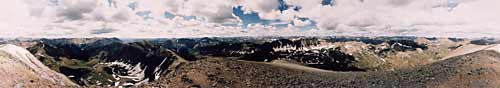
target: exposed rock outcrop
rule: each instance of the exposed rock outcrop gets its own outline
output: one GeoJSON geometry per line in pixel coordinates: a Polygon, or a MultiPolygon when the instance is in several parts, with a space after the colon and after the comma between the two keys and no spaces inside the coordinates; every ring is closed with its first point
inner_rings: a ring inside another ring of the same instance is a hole
{"type": "Polygon", "coordinates": [[[47,67],[31,54],[30,52],[23,48],[13,45],[7,44],[3,44],[5,45],[0,45],[0,79],[2,79],[0,82],[0,87],[5,88],[21,88],[25,87],[30,88],[45,88],[66,87],[76,87],[78,86],[63,75],[54,71],[47,67]]]}

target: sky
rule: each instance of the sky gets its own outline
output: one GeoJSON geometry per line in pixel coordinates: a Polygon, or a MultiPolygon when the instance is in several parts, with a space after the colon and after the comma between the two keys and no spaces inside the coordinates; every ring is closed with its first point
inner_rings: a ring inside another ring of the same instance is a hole
{"type": "Polygon", "coordinates": [[[411,36],[434,37],[461,37],[468,38],[491,37],[500,37],[500,0],[5,0],[0,5],[0,37],[7,38],[77,38],[100,37],[141,38],[169,38],[192,37],[226,37],[249,36],[365,36],[369,37],[376,36],[411,36]]]}

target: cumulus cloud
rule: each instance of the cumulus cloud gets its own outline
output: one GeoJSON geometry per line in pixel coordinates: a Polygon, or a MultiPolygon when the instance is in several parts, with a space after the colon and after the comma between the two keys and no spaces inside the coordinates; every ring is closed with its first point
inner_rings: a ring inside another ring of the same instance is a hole
{"type": "Polygon", "coordinates": [[[498,27],[491,27],[495,24],[500,24],[500,20],[498,20],[500,12],[496,11],[493,11],[493,8],[500,8],[497,0],[335,0],[336,5],[332,6],[321,6],[317,1],[305,0],[286,0],[287,4],[302,6],[302,10],[295,14],[295,16],[308,17],[319,23],[318,24],[319,28],[329,30],[333,30],[341,32],[362,31],[367,33],[374,32],[389,32],[397,30],[402,30],[401,33],[407,31],[415,33],[422,32],[426,32],[430,30],[443,33],[450,32],[468,32],[477,31],[477,29],[486,30],[499,30],[498,27]],[[487,20],[479,21],[481,19],[486,19],[491,18],[487,20]],[[405,30],[407,29],[415,29],[413,30],[405,30]]]}
{"type": "Polygon", "coordinates": [[[95,4],[97,4],[95,0],[66,0],[61,2],[63,5],[62,9],[57,15],[69,20],[79,20],[85,17],[83,16],[86,15],[91,12],[93,12],[97,5],[95,4]]]}
{"type": "Polygon", "coordinates": [[[206,0],[9,0],[0,4],[0,11],[4,12],[0,16],[0,37],[192,37],[215,36],[273,36],[296,35],[343,35],[366,36],[385,36],[398,35],[458,37],[500,37],[500,12],[495,10],[500,7],[498,0],[327,0],[332,5],[324,5],[326,0],[206,0]],[[244,19],[235,15],[233,9],[240,6],[245,14],[257,14],[258,18],[248,18],[244,19]],[[248,19],[254,21],[262,21],[262,24],[242,25],[248,19]]]}
{"type": "Polygon", "coordinates": [[[281,4],[277,1],[279,0],[245,0],[241,2],[241,5],[247,14],[248,13],[255,12],[260,13],[259,16],[264,19],[275,19],[279,16],[281,15],[277,7],[281,4]]]}
{"type": "Polygon", "coordinates": [[[198,16],[203,18],[209,21],[210,22],[222,23],[227,22],[235,22],[236,18],[232,15],[232,10],[233,6],[236,1],[232,0],[213,0],[208,2],[205,0],[166,0],[167,2],[166,7],[167,5],[166,11],[168,11],[177,14],[175,15],[192,16],[198,16]]]}

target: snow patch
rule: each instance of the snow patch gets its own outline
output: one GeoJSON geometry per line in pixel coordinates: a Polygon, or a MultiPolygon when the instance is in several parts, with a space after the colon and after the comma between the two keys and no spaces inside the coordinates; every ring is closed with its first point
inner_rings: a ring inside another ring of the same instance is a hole
{"type": "Polygon", "coordinates": [[[463,46],[459,48],[448,53],[443,59],[445,59],[458,56],[471,53],[486,49],[487,48],[490,46],[475,45],[471,45],[473,44],[469,45],[463,46]]]}
{"type": "MultiPolygon", "coordinates": [[[[114,83],[114,85],[109,85],[111,86],[119,86],[117,87],[126,86],[133,86],[141,84],[146,82],[150,80],[150,79],[146,77],[146,73],[145,72],[147,67],[149,66],[142,66],[142,63],[132,64],[131,64],[126,61],[112,61],[114,62],[100,63],[101,64],[106,65],[112,69],[112,76],[113,76],[115,80],[120,80],[114,83]]],[[[152,80],[155,80],[159,78],[164,69],[161,69],[161,65],[162,67],[168,59],[167,56],[154,70],[154,79],[152,80]]]]}
{"type": "Polygon", "coordinates": [[[290,44],[282,46],[276,47],[273,48],[274,51],[291,52],[292,51],[312,51],[318,53],[319,53],[319,50],[324,49],[328,49],[337,47],[333,44],[329,43],[320,43],[322,44],[309,46],[298,47],[291,45],[290,44]]]}
{"type": "Polygon", "coordinates": [[[459,48],[449,53],[448,54],[447,56],[442,59],[445,59],[458,56],[467,54],[472,53],[483,50],[493,50],[500,53],[500,44],[488,45],[476,45],[470,44],[472,45],[467,45],[459,48]]]}
{"type": "Polygon", "coordinates": [[[493,50],[499,53],[500,53],[500,44],[494,44],[496,45],[492,45],[487,49],[485,50],[493,50]]]}
{"type": "MultiPolygon", "coordinates": [[[[122,80],[120,79],[127,80],[131,80],[134,82],[129,83],[129,81],[124,81],[127,83],[122,83],[122,81],[117,81],[114,86],[130,86],[137,85],[141,83],[145,80],[149,80],[145,77],[145,71],[142,67],[141,69],[141,63],[135,64],[129,64],[125,62],[121,61],[112,61],[114,62],[104,63],[100,63],[111,67],[112,66],[116,66],[119,68],[112,67],[113,72],[113,76],[115,79],[116,80],[122,80]],[[123,69],[127,71],[125,72],[115,72],[116,69],[123,69]],[[122,73],[127,73],[123,75],[121,75],[119,74],[122,73]]],[[[146,68],[145,66],[144,68],[146,68]]]]}

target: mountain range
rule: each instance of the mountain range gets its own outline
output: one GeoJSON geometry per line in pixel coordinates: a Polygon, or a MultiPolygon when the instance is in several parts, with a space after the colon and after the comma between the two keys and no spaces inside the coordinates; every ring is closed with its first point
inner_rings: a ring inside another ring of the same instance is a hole
{"type": "MultiPolygon", "coordinates": [[[[496,76],[498,67],[499,49],[495,39],[484,39],[476,40],[456,38],[391,37],[304,37],[298,36],[296,37],[234,37],[178,38],[140,39],[96,38],[27,39],[1,40],[2,49],[6,53],[0,55],[5,58],[1,60],[17,63],[0,63],[5,72],[21,72],[21,70],[27,70],[37,74],[51,75],[49,78],[38,78],[49,81],[30,81],[34,79],[20,77],[6,78],[21,81],[5,81],[6,87],[20,86],[33,86],[24,81],[36,83],[54,83],[43,85],[51,87],[59,86],[82,87],[111,87],[115,86],[130,87],[247,87],[255,88],[262,87],[452,87],[456,86],[467,87],[494,87],[498,85],[496,76]],[[34,64],[39,68],[27,67],[19,68],[19,71],[7,67],[7,65],[13,65],[27,66],[22,64],[34,64]],[[27,57],[16,56],[20,52],[27,57]],[[54,78],[56,81],[67,80],[62,82],[53,82],[54,78]],[[30,62],[22,61],[28,58],[30,62]],[[44,69],[42,70],[29,70],[31,69],[44,69]]],[[[29,73],[21,75],[33,75],[29,73]]]]}

